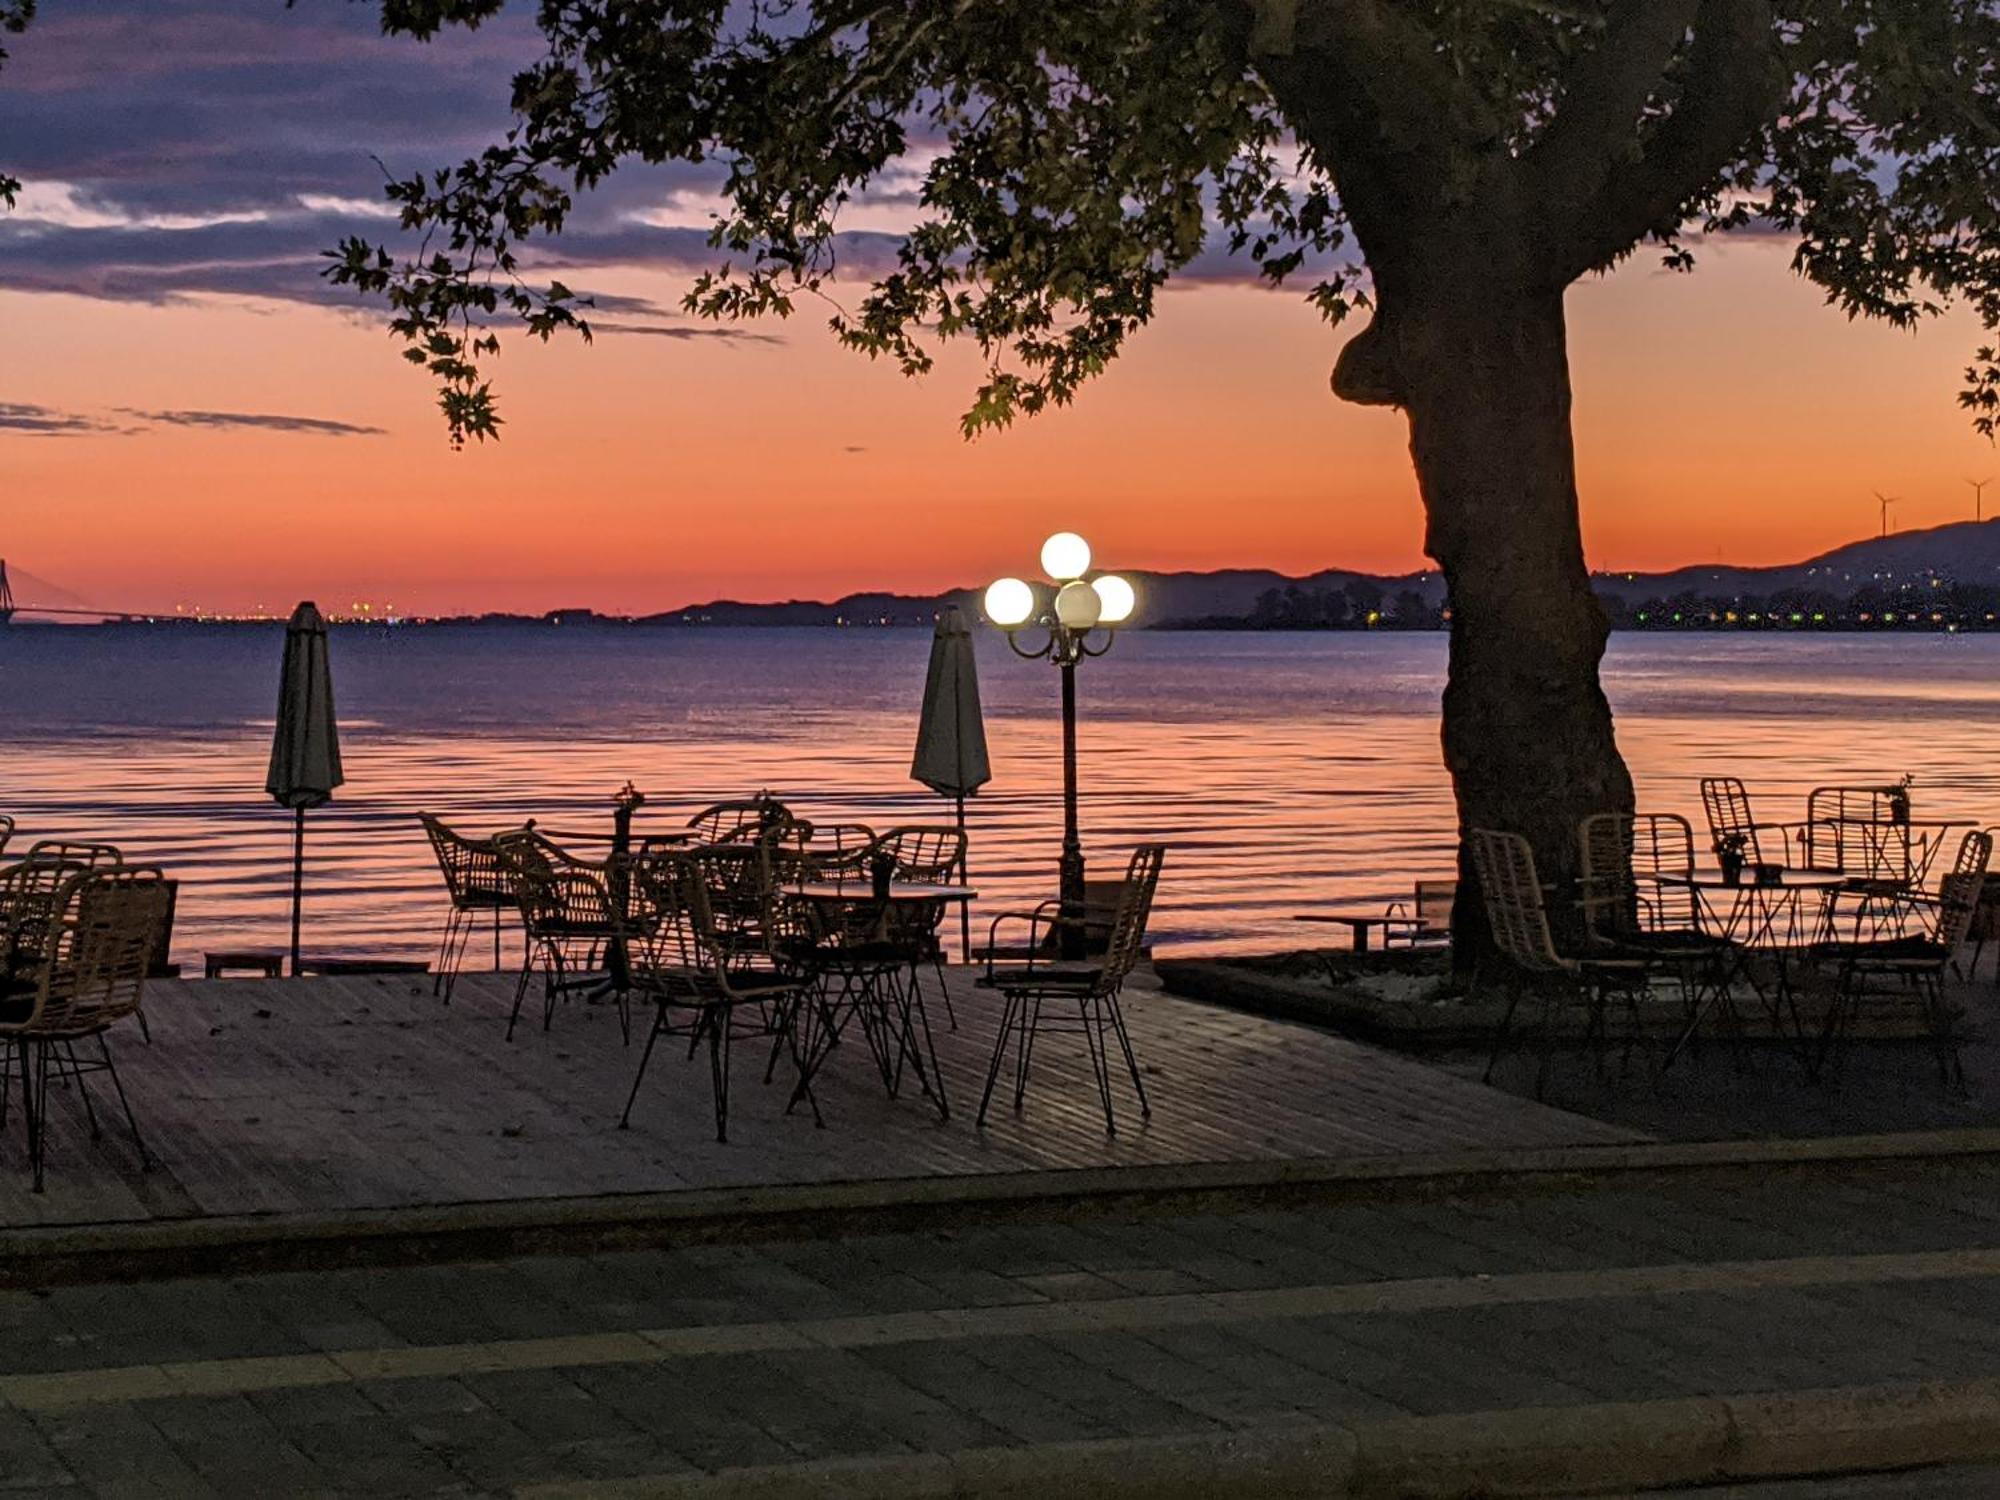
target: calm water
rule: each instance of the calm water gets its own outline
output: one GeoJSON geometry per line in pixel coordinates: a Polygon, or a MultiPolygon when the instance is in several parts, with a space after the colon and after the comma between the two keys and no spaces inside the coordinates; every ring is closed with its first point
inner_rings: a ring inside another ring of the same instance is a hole
{"type": "MultiPolygon", "coordinates": [[[[324,954],[425,954],[440,911],[434,866],[413,815],[420,808],[479,830],[536,817],[555,827],[608,830],[610,797],[630,777],[653,801],[641,819],[674,825],[704,803],[767,787],[811,815],[887,825],[941,819],[949,807],[906,777],[929,640],[927,631],[610,631],[525,628],[336,632],[332,649],[348,782],[334,804],[309,816],[309,947],[324,954]]],[[[1085,844],[1103,874],[1143,837],[1173,844],[1156,931],[1163,942],[1247,950],[1297,943],[1289,911],[1326,901],[1382,902],[1419,875],[1449,873],[1451,810],[1435,736],[1445,645],[1440,635],[1136,634],[1082,671],[1085,844]]],[[[183,959],[220,946],[283,945],[290,821],[262,795],[280,633],[248,630],[0,629],[0,810],[19,819],[18,837],[106,838],[184,878],[176,946],[183,959]]],[[[1795,816],[1810,785],[1915,776],[1919,814],[2000,821],[2000,638],[1623,637],[1615,640],[1606,676],[1644,804],[1697,817],[1696,776],[1733,769],[1781,816],[1795,816]]],[[[995,779],[971,808],[974,881],[994,909],[1049,892],[1060,825],[1056,673],[985,637],[980,655],[995,779]]]]}

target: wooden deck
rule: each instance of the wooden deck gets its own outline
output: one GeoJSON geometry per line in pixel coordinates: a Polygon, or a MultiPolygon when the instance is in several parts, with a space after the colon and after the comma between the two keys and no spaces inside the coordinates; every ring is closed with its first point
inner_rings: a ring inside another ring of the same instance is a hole
{"type": "Polygon", "coordinates": [[[786,1080],[763,1087],[761,1047],[738,1047],[728,1144],[713,1140],[707,1061],[662,1041],[629,1131],[615,1127],[640,1051],[622,1046],[615,1010],[576,1002],[561,1008],[547,1034],[525,1017],[513,1043],[502,1039],[511,978],[469,974],[448,1008],[411,977],[157,982],[146,995],[153,1044],[122,1026],[115,1043],[123,1077],[158,1165],[143,1173],[110,1098],[93,1084],[105,1137],[92,1143],[73,1089],[51,1085],[48,1185],[44,1196],[29,1193],[19,1107],[0,1142],[0,1226],[380,1207],[636,1191],[1078,1167],[1560,1145],[1635,1139],[1634,1134],[1549,1108],[1314,1030],[1215,1009],[1146,987],[1128,994],[1128,1016],[1155,1110],[1146,1124],[1122,1093],[1121,1134],[1107,1139],[1080,1037],[1045,1037],[1023,1114],[996,1105],[985,1131],[972,1125],[998,1006],[954,972],[958,1032],[934,1017],[954,1113],[945,1124],[913,1089],[887,1100],[860,1041],[835,1051],[817,1085],[826,1125],[816,1129],[806,1108],[785,1116],[786,1080]]]}

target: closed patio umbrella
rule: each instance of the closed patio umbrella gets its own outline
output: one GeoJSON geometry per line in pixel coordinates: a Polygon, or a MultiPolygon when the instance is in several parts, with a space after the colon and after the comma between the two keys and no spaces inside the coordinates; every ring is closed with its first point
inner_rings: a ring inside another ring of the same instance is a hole
{"type": "MultiPolygon", "coordinates": [[[[963,832],[965,825],[964,802],[991,779],[972,636],[958,605],[948,605],[938,616],[931,650],[911,776],[938,793],[954,798],[958,828],[963,832]]],[[[967,962],[970,956],[970,906],[961,902],[962,945],[967,962]]],[[[961,863],[961,880],[967,877],[966,865],[961,863]]]]}
{"type": "Polygon", "coordinates": [[[309,601],[298,604],[287,625],[267,791],[280,805],[293,810],[295,822],[291,936],[291,970],[295,978],[299,971],[305,810],[326,803],[343,780],[329,666],[327,628],[315,605],[309,601]]]}

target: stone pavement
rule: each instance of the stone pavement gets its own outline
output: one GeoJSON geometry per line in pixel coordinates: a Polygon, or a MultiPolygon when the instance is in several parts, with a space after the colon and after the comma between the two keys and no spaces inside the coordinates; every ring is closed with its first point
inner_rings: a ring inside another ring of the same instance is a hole
{"type": "Polygon", "coordinates": [[[772,1466],[802,1494],[820,1492],[814,1462],[1023,1450],[1079,1441],[1266,1434],[1289,1426],[1907,1382],[1988,1379],[2000,1366],[2000,1161],[1974,1159],[1549,1184],[1544,1191],[1383,1198],[1252,1213],[1058,1217],[941,1231],[477,1263],[71,1287],[0,1294],[0,1491],[56,1495],[641,1495],[680,1476],[772,1466]]]}

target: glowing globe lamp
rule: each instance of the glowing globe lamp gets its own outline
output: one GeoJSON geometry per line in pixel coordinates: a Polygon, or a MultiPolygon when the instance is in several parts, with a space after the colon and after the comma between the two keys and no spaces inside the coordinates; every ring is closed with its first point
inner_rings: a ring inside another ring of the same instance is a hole
{"type": "Polygon", "coordinates": [[[1080,579],[1090,566],[1091,552],[1087,542],[1077,534],[1069,532],[1059,532],[1048,538],[1043,544],[1040,555],[1042,568],[1049,578],[1059,582],[1080,579]]]}
{"type": "Polygon", "coordinates": [[[1055,613],[1059,624],[1072,631],[1088,631],[1098,623],[1102,604],[1097,591],[1089,584],[1079,581],[1073,581],[1063,585],[1055,597],[1055,613]]]}
{"type": "Polygon", "coordinates": [[[1024,625],[1035,611],[1035,591],[1024,581],[1014,578],[1002,578],[990,585],[984,596],[984,612],[989,621],[999,627],[1011,629],[1024,625]]]}
{"type": "Polygon", "coordinates": [[[1094,580],[1091,586],[1098,596],[1100,607],[1097,619],[1098,624],[1110,626],[1125,622],[1131,615],[1136,603],[1136,594],[1131,584],[1120,576],[1107,574],[1094,580]]]}

